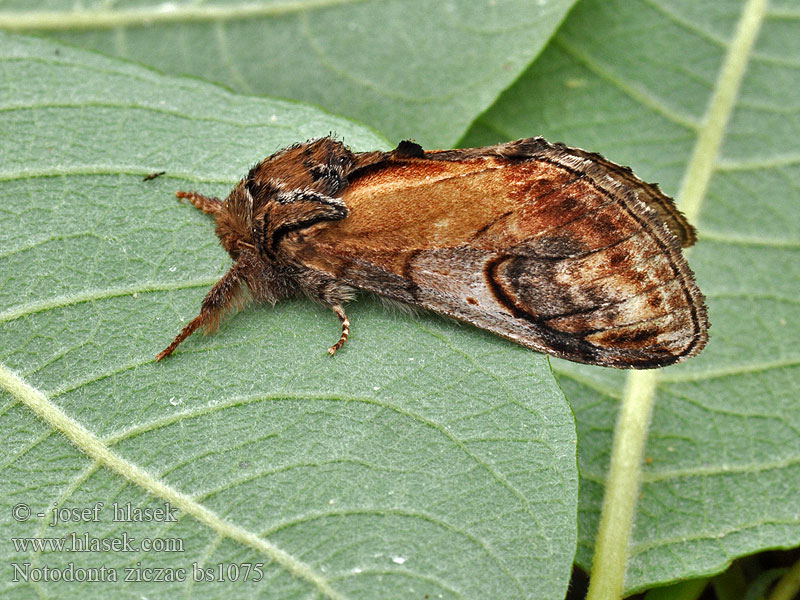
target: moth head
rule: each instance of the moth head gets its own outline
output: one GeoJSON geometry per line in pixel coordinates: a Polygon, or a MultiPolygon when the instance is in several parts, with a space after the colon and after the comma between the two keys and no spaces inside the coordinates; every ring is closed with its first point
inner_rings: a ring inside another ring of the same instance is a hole
{"type": "Polygon", "coordinates": [[[221,244],[234,260],[238,259],[243,247],[254,247],[253,224],[253,198],[243,179],[234,187],[225,200],[221,211],[216,215],[216,232],[221,244]]]}

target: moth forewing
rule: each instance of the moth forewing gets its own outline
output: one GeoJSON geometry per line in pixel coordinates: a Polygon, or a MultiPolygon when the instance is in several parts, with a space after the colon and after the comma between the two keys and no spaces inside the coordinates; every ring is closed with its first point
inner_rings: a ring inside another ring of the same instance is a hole
{"type": "MultiPolygon", "coordinates": [[[[640,189],[622,183],[619,174],[568,149],[525,140],[531,151],[521,156],[503,146],[463,151],[433,152],[389,161],[383,168],[373,169],[351,178],[342,198],[349,209],[349,218],[317,228],[297,254],[309,267],[333,274],[349,285],[424,307],[495,332],[528,347],[575,361],[619,367],[654,367],[673,363],[699,351],[706,339],[704,304],[672,230],[640,196],[652,197],[655,188],[642,184],[640,189]]],[[[677,210],[662,210],[669,218],[683,220],[677,210]]],[[[675,230],[692,231],[688,223],[676,221],[675,230]]],[[[661,195],[658,202],[672,202],[661,195]]]]}
{"type": "Polygon", "coordinates": [[[257,165],[230,195],[226,207],[246,193],[253,197],[252,236],[228,234],[219,224],[232,216],[218,215],[218,235],[233,257],[250,265],[239,277],[252,290],[269,289],[275,299],[303,292],[330,307],[342,322],[342,333],[331,354],[345,342],[350,328],[342,306],[354,287],[471,323],[528,347],[575,361],[622,368],[650,368],[672,364],[700,352],[706,341],[708,326],[702,297],[680,249],[694,241],[694,231],[667,196],[655,186],[638,180],[631,171],[597,155],[532,138],[484,148],[426,152],[411,142],[402,142],[395,151],[353,154],[335,140],[325,138],[283,150],[257,165]]]}

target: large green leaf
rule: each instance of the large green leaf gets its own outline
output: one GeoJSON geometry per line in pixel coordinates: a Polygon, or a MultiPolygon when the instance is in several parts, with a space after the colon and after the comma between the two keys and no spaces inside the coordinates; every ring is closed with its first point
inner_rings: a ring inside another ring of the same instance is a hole
{"type": "Polygon", "coordinates": [[[564,595],[577,541],[577,476],[574,421],[544,357],[477,330],[428,315],[398,315],[365,298],[351,304],[352,339],[332,360],[325,351],[339,332],[335,315],[307,301],[286,302],[272,309],[250,308],[227,320],[212,337],[192,336],[171,358],[156,364],[152,358],[195,313],[206,290],[231,263],[217,244],[209,217],[173,198],[174,190],[189,187],[221,195],[254,161],[285,144],[334,130],[357,150],[385,146],[385,142],[353,124],[298,104],[237,96],[207,83],[161,76],[140,67],[31,38],[0,34],[0,107],[2,123],[0,181],[0,411],[4,441],[0,455],[0,512],[4,531],[2,597],[152,598],[156,597],[375,598],[556,598],[564,595]],[[187,569],[187,583],[15,583],[12,563],[37,569],[106,567],[123,577],[127,566],[187,569]],[[9,538],[66,536],[70,531],[102,538],[163,538],[183,540],[183,552],[65,552],[16,548],[9,538]],[[235,577],[228,564],[264,563],[261,583],[193,583],[192,563],[235,577]],[[112,523],[113,503],[143,507],[180,507],[178,522],[112,523]],[[50,528],[51,508],[90,508],[103,501],[98,522],[71,522],[50,528]],[[29,505],[34,516],[14,522],[11,510],[15,505],[29,505]],[[145,173],[164,170],[165,176],[144,182],[145,173]]]}
{"type": "Polygon", "coordinates": [[[474,118],[492,103],[500,92],[516,79],[546,43],[575,0],[536,2],[525,0],[449,0],[445,2],[422,0],[254,0],[215,0],[200,3],[188,0],[160,4],[151,0],[91,0],[77,5],[71,0],[11,0],[4,3],[0,18],[0,28],[38,32],[109,54],[134,59],[174,74],[186,73],[225,84],[242,93],[291,98],[320,104],[329,110],[372,125],[393,142],[412,137],[424,145],[449,147],[462,135],[474,118]]]}
{"type": "MultiPolygon", "coordinates": [[[[800,235],[800,95],[800,15],[795,4],[730,1],[712,3],[591,0],[577,7],[541,58],[476,125],[462,144],[471,145],[536,134],[602,152],[616,162],[633,165],[639,175],[678,197],[679,203],[699,229],[700,243],[686,253],[710,306],[711,340],[702,356],[658,373],[652,393],[656,400],[627,571],[626,590],[632,591],[721,570],[734,557],[768,548],[800,544],[800,235]]],[[[587,567],[591,562],[618,403],[627,389],[642,394],[641,377],[554,361],[557,376],[575,412],[578,425],[581,480],[579,563],[587,567]]]]}

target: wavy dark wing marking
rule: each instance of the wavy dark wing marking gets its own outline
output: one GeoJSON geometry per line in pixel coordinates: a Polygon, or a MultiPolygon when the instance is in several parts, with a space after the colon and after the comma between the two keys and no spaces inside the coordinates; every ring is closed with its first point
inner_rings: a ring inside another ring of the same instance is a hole
{"type": "Polygon", "coordinates": [[[300,253],[307,265],[333,273],[352,285],[472,323],[527,346],[573,360],[620,367],[651,367],[667,365],[697,353],[705,345],[707,322],[703,300],[679,248],[693,239],[693,231],[669,198],[654,200],[657,189],[636,179],[630,171],[591,154],[532,139],[482,149],[426,153],[424,158],[383,158],[382,168],[366,169],[346,188],[342,197],[350,212],[347,218],[308,233],[308,246],[300,253]]]}

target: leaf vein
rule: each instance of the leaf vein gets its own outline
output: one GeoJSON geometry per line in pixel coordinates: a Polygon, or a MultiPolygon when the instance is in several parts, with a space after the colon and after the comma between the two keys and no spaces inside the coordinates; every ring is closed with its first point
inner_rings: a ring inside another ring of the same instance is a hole
{"type": "Polygon", "coordinates": [[[666,105],[658,98],[646,92],[635,87],[593,60],[590,56],[582,52],[565,40],[563,35],[558,34],[551,40],[574,59],[596,75],[618,89],[638,103],[650,109],[672,123],[694,132],[700,130],[700,123],[693,117],[679,113],[666,105]]]}
{"type": "Polygon", "coordinates": [[[191,497],[166,484],[132,462],[115,453],[90,431],[65,413],[40,391],[28,384],[6,368],[0,364],[0,385],[22,402],[47,424],[64,435],[80,450],[88,456],[125,479],[158,497],[168,501],[182,511],[216,532],[266,555],[294,575],[307,581],[326,597],[338,600],[344,600],[344,596],[332,588],[324,576],[267,540],[233,523],[226,521],[191,497]]]}
{"type": "Polygon", "coordinates": [[[15,31],[51,31],[119,28],[150,25],[158,23],[176,23],[241,20],[274,17],[306,12],[343,5],[360,3],[366,0],[284,0],[283,2],[263,3],[244,3],[222,6],[201,5],[196,3],[168,4],[143,8],[111,10],[107,9],[59,11],[0,11],[0,28],[15,31]]]}
{"type": "Polygon", "coordinates": [[[129,296],[135,293],[145,293],[180,290],[201,287],[207,287],[214,284],[219,278],[215,277],[169,282],[145,282],[128,286],[89,290],[73,294],[60,296],[48,299],[15,306],[0,312],[0,323],[9,321],[45,311],[98,300],[108,299],[125,296],[129,296]]]}

